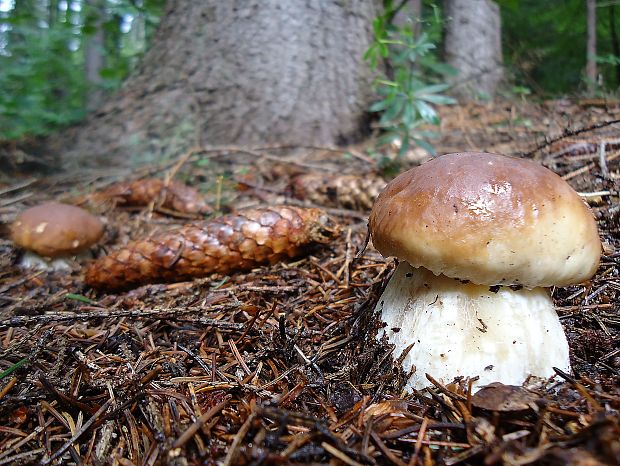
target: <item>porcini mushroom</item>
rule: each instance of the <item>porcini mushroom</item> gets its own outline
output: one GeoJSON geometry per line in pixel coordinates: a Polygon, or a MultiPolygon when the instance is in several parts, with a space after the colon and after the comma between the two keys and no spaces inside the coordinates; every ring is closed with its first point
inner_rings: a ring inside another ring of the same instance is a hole
{"type": "Polygon", "coordinates": [[[23,211],[15,220],[10,227],[12,241],[27,252],[22,257],[21,265],[25,267],[50,268],[57,269],[70,268],[66,258],[74,256],[87,249],[100,239],[104,230],[102,222],[96,217],[79,207],[55,202],[47,202],[23,211]],[[50,259],[45,260],[42,256],[50,259]]]}
{"type": "Polygon", "coordinates": [[[377,198],[369,219],[369,227],[375,248],[385,256],[396,256],[401,260],[375,308],[386,325],[384,330],[398,357],[408,346],[413,345],[403,362],[405,369],[416,369],[407,386],[419,389],[429,386],[426,372],[442,383],[450,383],[457,376],[479,377],[477,385],[499,382],[520,386],[529,376],[548,377],[554,374],[553,366],[570,371],[568,344],[547,288],[580,283],[595,274],[599,261],[601,245],[595,221],[588,207],[571,187],[557,175],[533,161],[486,153],[455,153],[439,157],[396,177],[377,198]]]}

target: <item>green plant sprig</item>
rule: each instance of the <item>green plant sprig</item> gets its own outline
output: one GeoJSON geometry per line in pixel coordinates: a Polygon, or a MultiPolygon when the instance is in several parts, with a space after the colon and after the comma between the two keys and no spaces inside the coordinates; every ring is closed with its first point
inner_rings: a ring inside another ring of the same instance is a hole
{"type": "MultiPolygon", "coordinates": [[[[456,103],[454,99],[443,94],[451,86],[443,81],[446,76],[456,72],[451,67],[437,61],[432,53],[436,48],[426,31],[416,37],[413,19],[403,26],[396,26],[392,23],[395,8],[391,0],[384,0],[385,12],[373,21],[374,40],[364,56],[373,70],[380,70],[379,65],[382,61],[384,65],[374,83],[375,91],[379,97],[370,107],[369,111],[380,113],[378,125],[384,132],[377,142],[379,148],[394,141],[401,141],[396,163],[414,144],[434,155],[435,150],[428,140],[436,136],[435,132],[424,128],[429,125],[439,125],[440,119],[435,109],[435,105],[444,105],[456,103]]],[[[439,21],[436,9],[433,16],[434,21],[439,21]]]]}

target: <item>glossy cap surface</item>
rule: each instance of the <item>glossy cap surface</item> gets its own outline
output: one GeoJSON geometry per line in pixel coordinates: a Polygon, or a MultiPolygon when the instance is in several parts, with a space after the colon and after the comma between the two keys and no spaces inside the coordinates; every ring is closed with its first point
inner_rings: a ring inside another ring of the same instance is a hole
{"type": "Polygon", "coordinates": [[[593,275],[598,267],[601,245],[595,221],[589,208],[569,185],[557,175],[534,161],[486,153],[454,153],[438,157],[395,178],[377,198],[369,219],[369,226],[375,247],[385,256],[395,256],[408,262],[413,266],[427,268],[434,273],[486,285],[515,284],[530,287],[574,284],[584,281],[593,275]]]}
{"type": "Polygon", "coordinates": [[[104,230],[102,222],[96,217],[83,209],[75,206],[53,202],[49,202],[28,209],[21,213],[11,225],[11,239],[16,245],[43,256],[52,257],[74,254],[91,246],[101,238],[104,230]]]}

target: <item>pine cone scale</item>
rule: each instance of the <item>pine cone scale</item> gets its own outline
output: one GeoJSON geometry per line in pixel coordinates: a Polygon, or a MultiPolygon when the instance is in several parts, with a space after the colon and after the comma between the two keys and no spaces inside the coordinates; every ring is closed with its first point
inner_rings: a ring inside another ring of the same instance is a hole
{"type": "Polygon", "coordinates": [[[329,219],[321,210],[284,206],[251,209],[212,220],[189,224],[161,235],[131,242],[124,247],[92,263],[86,271],[86,283],[94,288],[109,289],[120,289],[146,283],[184,279],[203,276],[216,272],[227,273],[237,270],[247,270],[260,265],[298,256],[312,243],[326,243],[337,234],[338,229],[332,226],[329,219]]]}
{"type": "Polygon", "coordinates": [[[119,199],[124,205],[131,206],[146,206],[153,202],[157,202],[161,203],[161,207],[179,212],[191,214],[202,214],[210,212],[211,208],[207,205],[201,194],[195,189],[182,183],[174,181],[166,182],[160,179],[153,178],[151,179],[144,179],[128,182],[115,184],[98,195],[98,197],[119,199]]]}

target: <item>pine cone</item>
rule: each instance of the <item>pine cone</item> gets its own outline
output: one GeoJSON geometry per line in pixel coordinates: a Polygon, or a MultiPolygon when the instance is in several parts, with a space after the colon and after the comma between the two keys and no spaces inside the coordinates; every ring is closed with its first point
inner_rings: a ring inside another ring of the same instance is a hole
{"type": "Polygon", "coordinates": [[[115,198],[121,201],[124,205],[131,206],[145,206],[152,202],[161,202],[161,207],[183,213],[194,214],[199,214],[211,212],[210,208],[205,202],[201,194],[193,188],[179,182],[172,181],[166,186],[165,182],[160,179],[152,178],[150,179],[142,179],[129,182],[114,184],[101,193],[97,194],[96,197],[108,199],[115,198]]]}
{"type": "Polygon", "coordinates": [[[291,182],[291,187],[294,197],[303,200],[307,200],[316,205],[338,207],[356,210],[371,210],[375,199],[387,183],[381,178],[371,175],[365,176],[322,174],[311,173],[297,176],[291,182]]]}
{"type": "Polygon", "coordinates": [[[321,210],[286,206],[269,207],[243,210],[235,214],[226,215],[207,221],[191,223],[174,230],[145,239],[134,241],[91,264],[85,273],[85,282],[93,288],[108,289],[122,289],[141,284],[166,281],[178,281],[217,272],[226,274],[238,270],[248,270],[260,265],[298,256],[304,254],[311,243],[327,243],[340,231],[321,210]]]}

